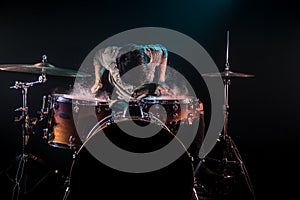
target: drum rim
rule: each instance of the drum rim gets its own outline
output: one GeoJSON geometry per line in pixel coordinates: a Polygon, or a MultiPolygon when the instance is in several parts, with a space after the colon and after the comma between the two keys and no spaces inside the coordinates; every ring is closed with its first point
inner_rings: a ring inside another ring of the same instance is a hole
{"type": "Polygon", "coordinates": [[[80,97],[81,96],[76,97],[76,95],[67,94],[59,93],[52,93],[51,96],[55,97],[55,101],[65,103],[73,103],[83,105],[99,105],[101,104],[108,105],[108,101],[103,99],[95,98],[97,97],[92,98],[80,97]]]}
{"type": "Polygon", "coordinates": [[[178,96],[174,98],[175,97],[167,96],[147,96],[149,97],[142,98],[141,101],[144,102],[152,102],[156,103],[169,102],[175,102],[186,103],[190,103],[194,101],[198,101],[200,100],[196,97],[192,96],[178,96]]]}

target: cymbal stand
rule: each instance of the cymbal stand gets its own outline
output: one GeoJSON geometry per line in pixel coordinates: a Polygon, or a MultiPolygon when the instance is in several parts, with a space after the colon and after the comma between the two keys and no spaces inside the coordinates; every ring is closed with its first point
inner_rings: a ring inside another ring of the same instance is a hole
{"type": "Polygon", "coordinates": [[[34,85],[46,82],[46,78],[45,74],[41,74],[43,75],[40,75],[37,81],[31,82],[25,82],[15,81],[15,85],[10,87],[10,88],[15,89],[22,89],[22,107],[15,109],[15,111],[20,111],[22,112],[20,117],[16,119],[15,118],[15,122],[21,122],[22,128],[22,145],[21,154],[18,159],[19,159],[19,161],[15,178],[15,185],[13,189],[12,198],[13,199],[18,199],[20,194],[21,187],[20,185],[22,181],[23,187],[24,187],[23,191],[26,192],[26,184],[27,174],[23,172],[26,170],[26,167],[29,156],[27,152],[26,153],[26,148],[30,134],[31,135],[33,131],[33,125],[38,121],[35,118],[31,119],[28,112],[27,100],[28,88],[34,85]]]}
{"type": "MultiPolygon", "coordinates": [[[[252,185],[245,166],[243,162],[240,154],[234,142],[230,136],[228,134],[228,130],[229,108],[229,86],[231,83],[230,76],[225,76],[223,77],[224,85],[224,93],[225,97],[224,108],[224,122],[223,131],[222,131],[218,140],[224,144],[223,155],[222,159],[222,163],[224,167],[224,173],[222,174],[223,178],[227,178],[231,175],[226,172],[227,171],[226,167],[231,166],[230,164],[238,164],[238,165],[241,169],[241,173],[244,177],[247,185],[254,200],[256,199],[252,185]],[[237,160],[236,161],[232,161],[227,158],[234,156],[237,160]]],[[[229,72],[229,70],[230,66],[228,61],[229,37],[229,32],[227,32],[227,48],[226,55],[225,72],[229,72]]]]}

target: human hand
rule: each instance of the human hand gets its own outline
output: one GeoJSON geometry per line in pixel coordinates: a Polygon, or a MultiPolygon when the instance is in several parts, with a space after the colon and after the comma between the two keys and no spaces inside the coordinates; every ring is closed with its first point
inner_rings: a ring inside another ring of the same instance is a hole
{"type": "Polygon", "coordinates": [[[157,94],[157,96],[171,96],[175,97],[176,95],[176,94],[169,86],[165,85],[158,85],[155,91],[155,94],[157,94]]]}
{"type": "Polygon", "coordinates": [[[132,95],[130,96],[136,99],[140,99],[150,95],[156,96],[155,91],[155,90],[157,86],[157,84],[153,83],[148,83],[144,84],[136,88],[135,89],[132,95]]]}
{"type": "Polygon", "coordinates": [[[102,82],[98,81],[95,81],[95,84],[92,86],[91,91],[94,95],[98,90],[102,88],[103,86],[102,82]]]}

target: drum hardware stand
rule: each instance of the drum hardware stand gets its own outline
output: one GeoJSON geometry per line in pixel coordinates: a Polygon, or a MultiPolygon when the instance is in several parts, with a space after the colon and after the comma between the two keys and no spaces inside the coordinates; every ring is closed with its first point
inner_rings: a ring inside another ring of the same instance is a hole
{"type": "Polygon", "coordinates": [[[23,104],[22,107],[15,109],[15,111],[22,111],[22,113],[20,117],[15,119],[15,122],[21,122],[22,124],[22,146],[21,153],[17,158],[19,161],[17,168],[17,170],[14,181],[15,182],[15,186],[14,186],[12,195],[12,199],[18,199],[20,194],[21,188],[21,183],[24,188],[23,189],[23,190],[24,195],[27,191],[27,187],[26,182],[28,177],[26,172],[27,170],[28,159],[34,159],[31,154],[27,153],[26,147],[28,143],[29,137],[33,132],[33,127],[37,122],[38,121],[42,120],[42,116],[40,120],[36,118],[30,118],[29,116],[27,102],[27,98],[28,88],[34,85],[46,82],[46,78],[45,74],[43,74],[39,76],[38,81],[30,82],[22,82],[16,81],[14,86],[9,87],[15,89],[22,89],[23,104]]]}
{"type": "MultiPolygon", "coordinates": [[[[240,73],[234,73],[229,70],[230,66],[228,61],[229,47],[229,31],[227,31],[227,41],[226,56],[225,71],[221,73],[221,77],[223,78],[224,84],[224,93],[225,97],[224,110],[224,121],[223,130],[221,132],[217,141],[221,143],[222,159],[216,161],[221,165],[222,171],[221,177],[225,180],[234,176],[231,172],[232,163],[233,164],[239,167],[241,171],[240,173],[244,176],[246,183],[251,194],[254,200],[256,199],[252,185],[245,166],[243,162],[240,154],[233,140],[228,134],[228,127],[229,105],[229,85],[231,84],[230,77],[252,77],[252,75],[248,75],[240,73]],[[236,160],[229,160],[229,158],[233,158],[234,156],[236,160]]],[[[196,168],[196,172],[200,169],[200,165],[205,164],[205,159],[201,160],[196,168]]],[[[211,74],[207,77],[218,77],[211,74]]],[[[220,72],[218,76],[220,77],[220,72]]]]}
{"type": "MultiPolygon", "coordinates": [[[[254,200],[256,199],[255,197],[253,188],[249,177],[245,166],[243,162],[240,154],[234,142],[230,136],[228,134],[228,122],[229,110],[228,97],[229,91],[230,79],[225,77],[224,79],[225,87],[225,100],[224,111],[225,109],[224,124],[223,130],[220,134],[220,137],[218,138],[218,142],[221,142],[224,146],[221,164],[222,165],[224,170],[222,175],[223,179],[229,178],[233,177],[232,176],[229,169],[229,174],[228,171],[227,172],[228,168],[229,167],[233,165],[231,164],[239,166],[241,170],[241,173],[244,177],[247,185],[252,195],[254,200]],[[234,161],[229,160],[229,156],[233,156],[238,160],[234,161]]],[[[229,63],[227,63],[225,71],[229,71],[229,65],[227,65],[229,63]]]]}

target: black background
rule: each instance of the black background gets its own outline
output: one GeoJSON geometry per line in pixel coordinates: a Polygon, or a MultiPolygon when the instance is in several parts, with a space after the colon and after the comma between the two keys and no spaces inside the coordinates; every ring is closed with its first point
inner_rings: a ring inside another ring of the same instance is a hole
{"type": "MultiPolygon", "coordinates": [[[[230,30],[230,63],[232,71],[255,74],[255,78],[239,79],[233,79],[230,88],[230,110],[229,133],[235,142],[242,157],[258,199],[264,199],[274,197],[281,197],[288,199],[297,193],[297,169],[299,146],[298,142],[299,138],[298,114],[300,110],[299,103],[300,97],[298,88],[300,31],[298,6],[288,1],[198,1],[191,1],[140,1],[104,2],[72,1],[28,3],[28,1],[18,2],[0,2],[0,64],[7,64],[15,63],[24,64],[33,64],[41,61],[41,56],[47,53],[49,62],[58,67],[68,69],[77,70],[90,51],[100,43],[112,35],[134,28],[145,27],[162,27],[172,29],[184,33],[195,40],[206,49],[218,67],[220,71],[224,70],[226,43],[226,31],[230,30]]],[[[22,95],[21,90],[9,89],[17,81],[35,81],[39,75],[34,74],[0,71],[1,132],[0,137],[1,168],[6,168],[7,162],[20,153],[21,143],[21,133],[18,125],[13,122],[15,116],[20,114],[14,110],[22,105],[22,95]]],[[[73,84],[73,78],[57,77],[49,76],[47,83],[29,88],[28,101],[31,115],[35,115],[34,111],[40,109],[43,95],[49,94],[54,90],[67,88],[73,84]]],[[[171,60],[172,64],[177,65],[171,60]]]]}

